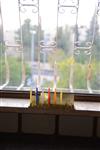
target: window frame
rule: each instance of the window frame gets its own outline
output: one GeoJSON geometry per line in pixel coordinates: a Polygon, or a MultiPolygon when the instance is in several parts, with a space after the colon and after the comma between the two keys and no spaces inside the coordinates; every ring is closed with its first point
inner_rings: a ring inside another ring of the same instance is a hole
{"type": "MultiPolygon", "coordinates": [[[[17,91],[11,90],[13,91],[7,90],[0,90],[0,98],[10,98],[25,99],[29,99],[29,94],[30,96],[29,92],[31,91],[17,91]]],[[[96,94],[84,93],[65,93],[68,94],[74,94],[75,97],[74,98],[75,101],[79,101],[92,102],[100,102],[100,94],[96,94]]],[[[35,95],[35,91],[33,91],[33,95],[35,95]]],[[[40,92],[39,93],[40,95],[40,92]]]]}
{"type": "MultiPolygon", "coordinates": [[[[20,99],[21,98],[25,99],[29,98],[29,91],[24,91],[20,90],[22,91],[18,91],[10,90],[12,91],[8,90],[0,90],[0,98],[16,98],[20,99]]],[[[99,101],[100,103],[100,94],[96,94],[84,93],[73,93],[75,96],[75,100],[78,101],[92,101],[96,102],[99,101]]],[[[33,93],[34,94],[35,94],[34,90],[33,93]]],[[[69,92],[68,94],[70,94],[69,92]]]]}

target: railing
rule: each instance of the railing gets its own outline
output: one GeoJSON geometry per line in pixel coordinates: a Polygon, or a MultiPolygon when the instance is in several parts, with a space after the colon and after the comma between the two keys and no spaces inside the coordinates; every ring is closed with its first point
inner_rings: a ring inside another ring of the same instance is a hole
{"type": "MultiPolygon", "coordinates": [[[[79,0],[75,1],[72,0],[72,3],[68,5],[64,4],[65,1],[58,0],[57,9],[57,27],[56,40],[54,41],[50,41],[47,43],[46,44],[44,40],[40,40],[40,29],[38,29],[38,77],[37,86],[41,87],[40,82],[41,77],[40,58],[40,53],[41,51],[45,53],[46,53],[45,49],[48,49],[47,53],[48,52],[52,52],[52,51],[57,49],[58,43],[57,39],[58,33],[58,27],[59,15],[60,13],[64,14],[65,10],[65,9],[72,8],[71,14],[72,13],[76,14],[75,28],[74,43],[74,47],[72,55],[72,59],[73,59],[74,59],[74,55],[79,55],[80,53],[80,51],[85,51],[83,52],[87,55],[89,59],[88,66],[86,82],[87,82],[87,89],[90,94],[95,92],[96,91],[91,88],[91,68],[92,70],[91,61],[93,53],[93,47],[95,35],[96,19],[99,14],[100,10],[100,1],[98,0],[98,3],[96,4],[95,13],[95,17],[93,30],[92,41],[84,44],[87,46],[81,46],[81,44],[78,40],[77,33],[78,20],[79,6],[79,0]]],[[[0,90],[5,89],[9,89],[10,76],[10,72],[8,58],[6,49],[10,47],[16,48],[20,50],[21,54],[21,82],[19,86],[15,88],[19,91],[19,90],[28,89],[28,87],[25,87],[26,75],[25,61],[24,54],[23,35],[22,26],[21,13],[25,13],[27,11],[27,7],[31,8],[33,13],[36,13],[38,17],[38,25],[40,28],[41,24],[40,17],[39,0],[32,0],[29,2],[28,2],[25,0],[18,0],[19,15],[20,33],[20,44],[9,44],[5,42],[3,42],[4,47],[5,45],[5,50],[4,54],[6,70],[6,80],[4,84],[0,86],[0,90]]],[[[70,64],[69,86],[69,89],[66,89],[66,91],[73,93],[79,90],[80,92],[81,90],[82,89],[77,89],[77,90],[73,87],[74,69],[74,61],[72,60],[72,62],[70,64]]],[[[54,89],[57,88],[57,67],[56,60],[55,58],[54,67],[54,83],[53,87],[54,89]]],[[[2,9],[0,13],[1,19],[2,29],[3,31],[3,24],[2,13],[2,9]]],[[[98,94],[100,91],[99,89],[97,92],[98,94]]],[[[85,90],[83,90],[83,94],[85,90]]],[[[1,4],[0,6],[1,8],[1,4]]]]}

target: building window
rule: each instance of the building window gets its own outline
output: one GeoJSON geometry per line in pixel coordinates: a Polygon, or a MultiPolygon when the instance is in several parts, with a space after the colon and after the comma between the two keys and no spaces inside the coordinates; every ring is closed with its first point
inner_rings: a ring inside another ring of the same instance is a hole
{"type": "Polygon", "coordinates": [[[6,0],[1,0],[0,7],[0,90],[29,90],[31,86],[34,90],[37,87],[47,89],[49,86],[52,90],[55,88],[59,90],[61,89],[67,92],[84,93],[100,94],[100,15],[100,1],[95,0],[91,0],[91,2],[82,0],[39,0],[10,0],[10,2],[6,0]]]}

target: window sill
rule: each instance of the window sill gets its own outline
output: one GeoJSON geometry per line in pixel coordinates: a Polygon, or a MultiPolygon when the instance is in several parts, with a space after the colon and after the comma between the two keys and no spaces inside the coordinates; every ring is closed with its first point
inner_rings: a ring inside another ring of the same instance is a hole
{"type": "Polygon", "coordinates": [[[82,115],[93,116],[97,115],[95,116],[100,116],[100,102],[85,102],[75,101],[74,104],[74,109],[68,109],[64,107],[60,106],[62,107],[55,107],[57,106],[52,107],[48,107],[36,106],[34,108],[30,108],[29,105],[29,99],[22,99],[18,100],[20,99],[6,98],[0,98],[0,112],[9,112],[26,113],[43,114],[61,115],[68,115],[66,114],[73,115],[82,115]]]}
{"type": "MultiPolygon", "coordinates": [[[[10,98],[25,99],[29,99],[29,94],[30,96],[29,91],[14,91],[4,90],[0,90],[0,98],[10,98]]],[[[100,102],[100,94],[93,94],[85,93],[87,94],[83,93],[85,94],[81,93],[73,93],[75,97],[74,98],[75,101],[85,101],[89,102],[87,101],[94,102],[100,102]]],[[[35,94],[34,91],[33,94],[35,94]]]]}

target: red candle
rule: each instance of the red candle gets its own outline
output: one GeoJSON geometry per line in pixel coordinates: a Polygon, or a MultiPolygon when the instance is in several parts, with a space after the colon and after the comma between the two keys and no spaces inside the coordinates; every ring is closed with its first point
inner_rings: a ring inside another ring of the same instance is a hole
{"type": "Polygon", "coordinates": [[[57,97],[56,93],[56,89],[55,88],[54,95],[54,103],[56,106],[57,97]]]}
{"type": "Polygon", "coordinates": [[[48,90],[48,105],[50,105],[50,87],[48,90]]]}

